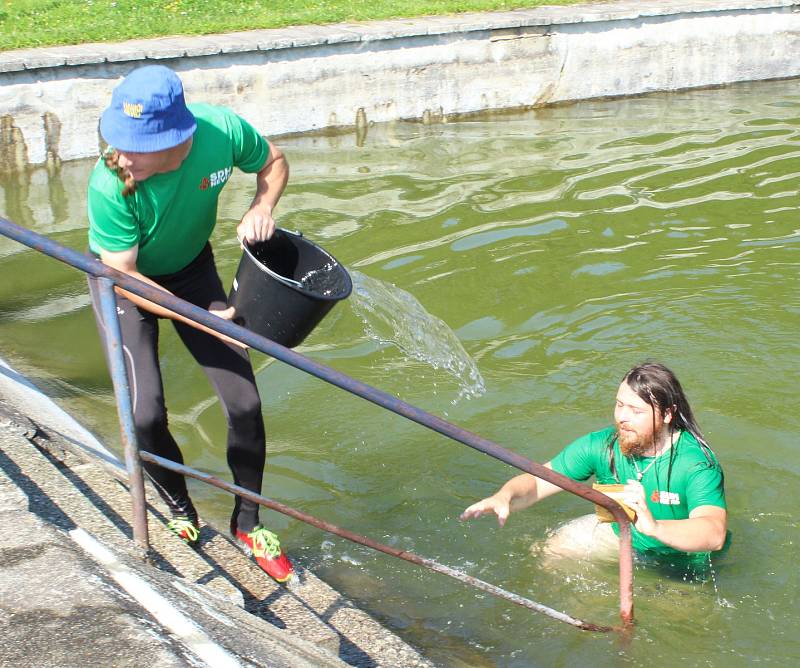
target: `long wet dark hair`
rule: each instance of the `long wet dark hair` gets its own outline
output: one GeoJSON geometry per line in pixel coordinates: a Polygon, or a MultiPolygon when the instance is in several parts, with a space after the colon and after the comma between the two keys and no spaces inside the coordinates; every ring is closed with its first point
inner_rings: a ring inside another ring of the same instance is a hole
{"type": "Polygon", "coordinates": [[[105,164],[110,170],[114,172],[123,183],[123,187],[122,194],[124,198],[136,192],[137,182],[129,172],[119,165],[119,154],[117,150],[110,149],[102,155],[105,164]]]}
{"type": "MultiPolygon", "coordinates": [[[[636,366],[627,372],[622,380],[646,403],[653,408],[653,436],[655,445],[655,426],[656,412],[663,417],[668,411],[673,416],[668,424],[670,437],[677,431],[688,431],[699,443],[709,464],[713,464],[712,452],[700,429],[681,385],[674,373],[668,367],[656,362],[648,361],[636,366]]],[[[618,438],[615,433],[608,444],[610,468],[614,478],[618,480],[614,452],[614,444],[618,438]]],[[[671,448],[667,480],[667,491],[671,475],[675,448],[671,448]]]]}

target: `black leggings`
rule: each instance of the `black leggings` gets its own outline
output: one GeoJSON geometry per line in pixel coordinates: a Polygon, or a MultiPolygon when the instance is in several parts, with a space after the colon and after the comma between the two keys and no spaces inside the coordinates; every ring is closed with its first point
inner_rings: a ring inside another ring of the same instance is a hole
{"type": "MultiPolygon", "coordinates": [[[[184,344],[205,372],[220,400],[228,425],[227,458],[235,484],[260,494],[265,461],[265,436],[260,399],[247,352],[186,324],[173,320],[173,325],[184,344]]],[[[116,299],[133,407],[134,426],[140,449],[183,464],[182,454],[169,430],[161,372],[158,360],[158,318],[150,312],[140,309],[127,298],[117,294],[116,299]]],[[[150,278],[177,296],[204,309],[226,309],[226,296],[216,269],[210,245],[206,245],[198,257],[178,273],[150,278]]],[[[183,476],[146,461],[143,467],[174,514],[195,514],[183,476]]],[[[237,497],[230,524],[249,532],[258,522],[258,504],[237,497]]],[[[106,331],[99,306],[99,286],[95,277],[89,277],[89,286],[101,339],[106,343],[106,331]]]]}

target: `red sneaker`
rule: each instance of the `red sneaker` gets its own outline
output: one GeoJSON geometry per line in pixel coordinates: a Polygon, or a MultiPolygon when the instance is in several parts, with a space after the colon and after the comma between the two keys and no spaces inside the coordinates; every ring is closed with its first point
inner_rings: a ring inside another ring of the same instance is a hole
{"type": "Polygon", "coordinates": [[[254,557],[257,565],[275,580],[280,583],[287,582],[294,574],[294,569],[289,559],[281,548],[277,535],[258,524],[251,532],[247,533],[241,531],[237,528],[235,532],[235,538],[244,551],[254,557]]]}

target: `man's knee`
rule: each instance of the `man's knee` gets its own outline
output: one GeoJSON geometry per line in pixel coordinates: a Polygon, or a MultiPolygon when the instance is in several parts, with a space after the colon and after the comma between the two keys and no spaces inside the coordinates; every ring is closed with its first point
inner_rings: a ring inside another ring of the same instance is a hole
{"type": "Polygon", "coordinates": [[[542,549],[543,554],[548,557],[556,557],[574,559],[605,560],[613,559],[618,554],[619,542],[610,524],[599,522],[595,514],[580,516],[558,527],[548,538],[542,549]]]}
{"type": "Polygon", "coordinates": [[[141,448],[149,451],[153,445],[159,442],[168,430],[168,423],[166,410],[163,406],[155,405],[138,407],[134,414],[134,425],[138,440],[141,448]]]}
{"type": "Polygon", "coordinates": [[[237,396],[235,401],[227,405],[226,410],[230,427],[235,429],[240,428],[251,428],[254,423],[261,423],[262,419],[261,402],[257,393],[248,393],[237,396]]]}

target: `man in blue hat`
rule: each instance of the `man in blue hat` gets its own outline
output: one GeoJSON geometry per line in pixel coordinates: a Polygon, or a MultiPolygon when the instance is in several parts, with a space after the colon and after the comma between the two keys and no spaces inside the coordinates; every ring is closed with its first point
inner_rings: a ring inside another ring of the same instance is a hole
{"type": "MultiPolygon", "coordinates": [[[[209,240],[216,223],[218,198],[234,167],[256,176],[256,194],[236,229],[238,238],[250,244],[271,238],[275,225],[272,214],[288,180],[288,164],[282,153],[243,119],[226,108],[202,104],[186,105],[180,78],[170,69],[156,64],[133,70],[113,91],[111,103],[100,119],[100,131],[109,148],[93,170],[88,187],[89,247],[106,264],[227,319],[234,317],[216,269],[209,240]]],[[[158,318],[169,318],[186,347],[203,368],[219,398],[228,423],[227,458],[236,484],[260,494],[265,460],[265,436],[259,394],[246,350],[226,337],[127,291],[118,290],[116,300],[131,388],[136,433],[141,449],[180,463],[183,457],[169,429],[158,355],[158,318]]],[[[289,580],[294,571],[276,536],[259,523],[257,504],[237,496],[231,520],[231,532],[243,548],[251,553],[260,567],[280,583],[289,580]]],[[[183,476],[146,462],[145,469],[173,514],[168,527],[188,544],[197,544],[200,525],[183,476]]],[[[96,280],[89,281],[101,338],[105,341],[96,280]]]]}

